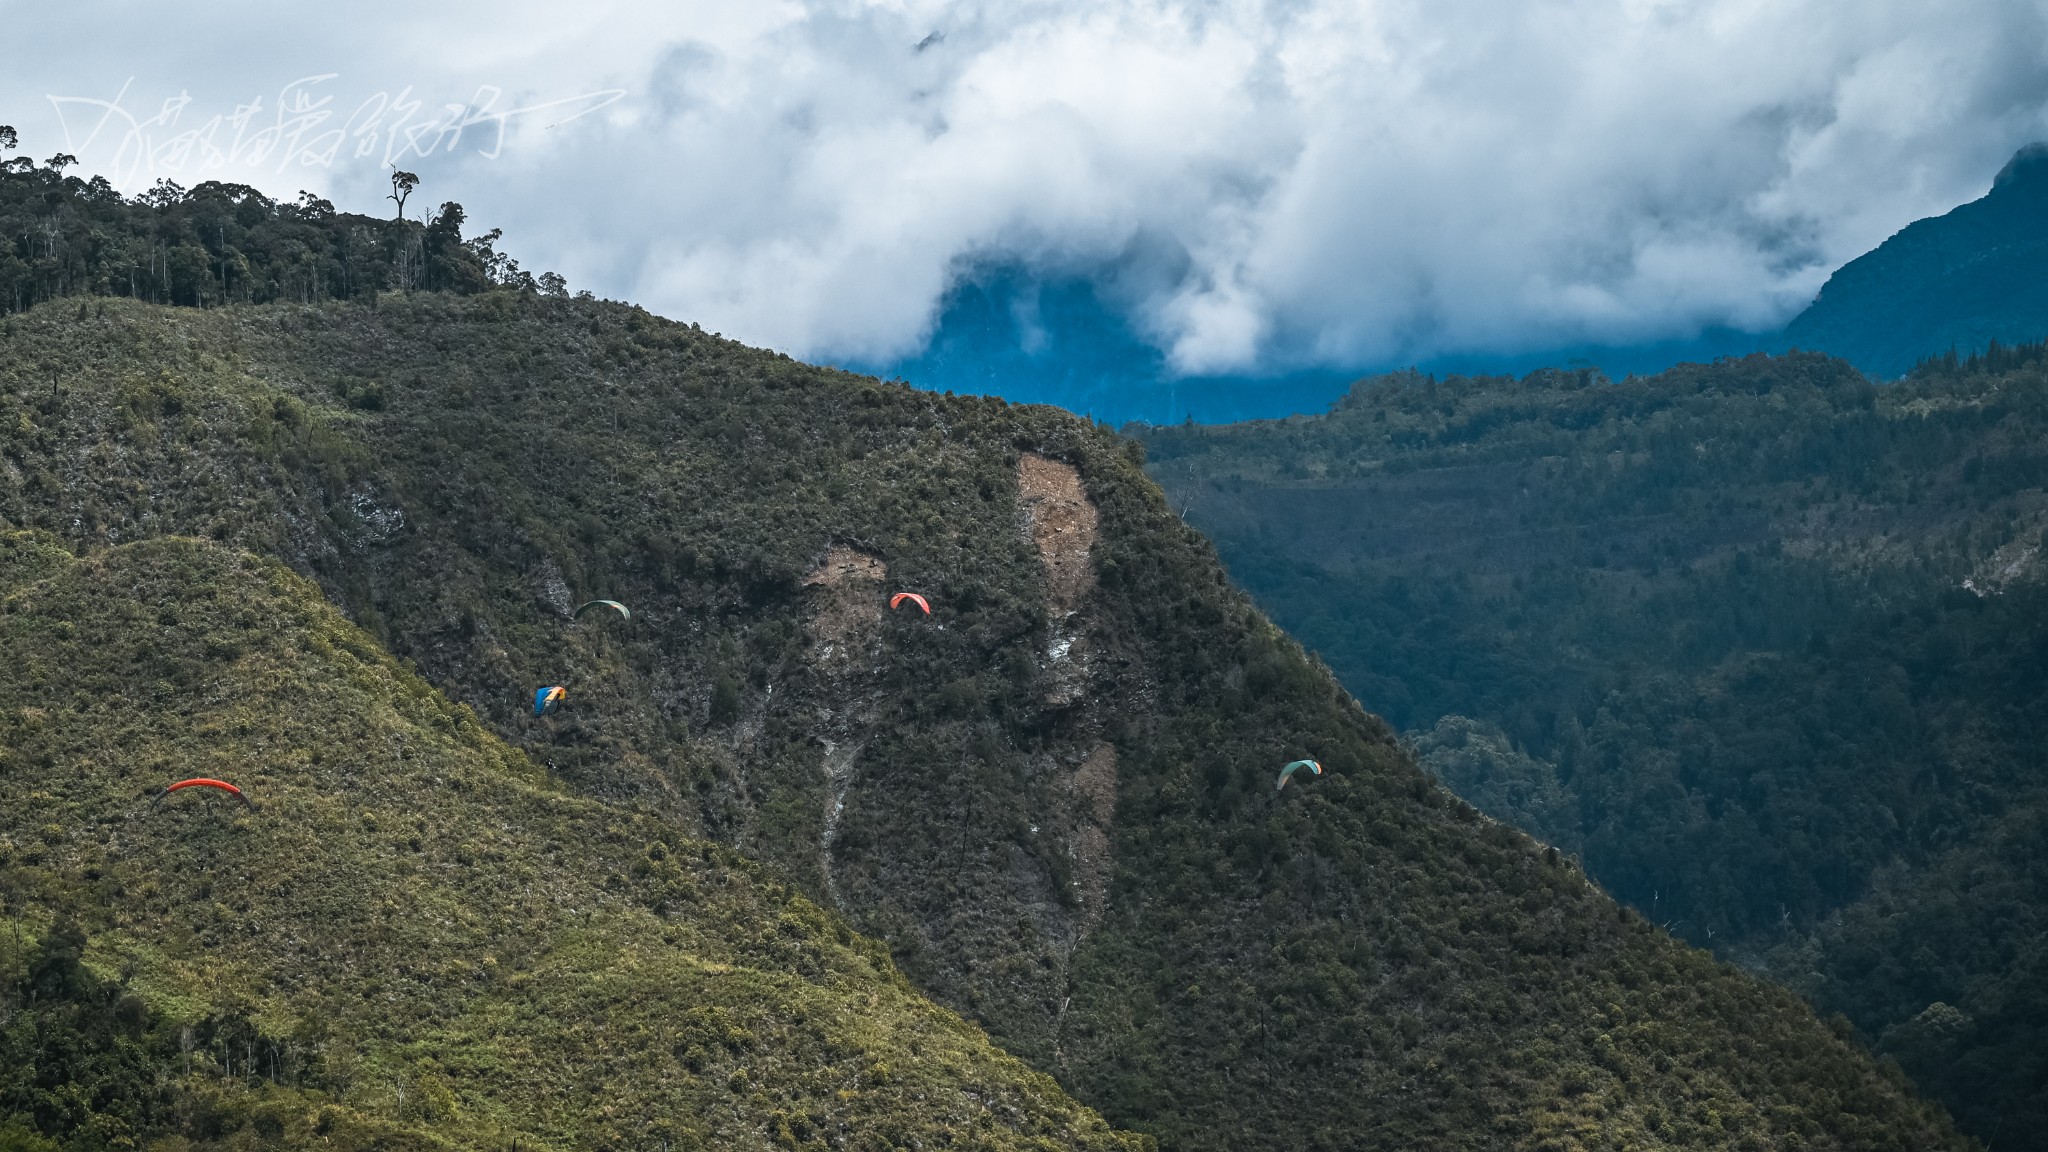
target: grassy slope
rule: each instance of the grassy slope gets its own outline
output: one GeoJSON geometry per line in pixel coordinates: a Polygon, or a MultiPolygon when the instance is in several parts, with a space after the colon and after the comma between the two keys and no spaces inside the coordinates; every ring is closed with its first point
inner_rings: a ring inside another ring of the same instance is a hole
{"type": "Polygon", "coordinates": [[[1155,472],[1217,538],[1235,573],[1369,703],[1415,733],[1420,753],[1470,800],[1576,851],[1610,889],[1692,939],[1762,962],[1899,1059],[1981,1136],[2002,1146],[2048,1139],[2041,925],[2048,916],[2048,876],[2037,866],[2048,791],[2041,748],[2048,745],[2048,634],[2042,630],[2048,375],[2035,348],[1874,388],[1843,363],[1810,356],[1724,362],[1611,385],[1555,372],[1514,380],[1387,380],[1364,386],[1326,418],[1152,434],[1155,472]]]}
{"type": "Polygon", "coordinates": [[[0,891],[30,940],[67,912],[91,930],[88,965],[119,976],[173,1021],[249,1020],[264,1037],[253,1070],[236,1043],[198,1052],[200,1086],[244,1101],[227,1116],[265,1119],[270,1140],[327,1146],[563,1147],[772,1147],[828,1139],[854,1149],[957,1142],[985,1148],[1135,1147],[953,1015],[917,997],[874,945],[722,849],[542,784],[528,762],[398,664],[286,569],[209,543],[171,539],[132,544],[76,562],[42,536],[0,540],[0,693],[7,701],[0,778],[0,891]],[[149,797],[168,780],[201,773],[240,782],[262,803],[254,815],[215,795],[186,791],[152,809],[149,797]]]}
{"type": "Polygon", "coordinates": [[[350,613],[578,790],[613,798],[746,849],[888,941],[913,979],[1110,1115],[1179,1147],[1660,1146],[1926,1147],[1948,1141],[1941,1122],[1790,997],[1688,951],[1616,907],[1569,865],[1451,799],[1416,770],[1388,733],[1255,612],[1114,438],[1054,411],[925,394],[793,363],[613,305],[503,297],[386,299],[380,312],[346,306],[171,313],[123,303],[45,309],[6,321],[0,376],[0,514],[86,544],[175,531],[218,535],[310,571],[350,613]],[[1018,522],[1016,458],[1029,449],[1077,466],[1101,517],[1097,588],[1072,620],[1049,619],[1045,582],[1018,522]],[[803,577],[833,543],[867,548],[889,564],[891,584],[933,594],[935,619],[889,618],[849,674],[817,659],[803,577]],[[1099,908],[1072,896],[1087,830],[1071,791],[1075,763],[1106,744],[1117,754],[1113,882],[1099,908]],[[859,748],[836,840],[820,851],[829,784],[821,736],[859,748]],[[570,626],[560,604],[604,594],[636,605],[633,628],[570,626]],[[1048,690],[1055,634],[1085,653],[1086,694],[1067,705],[1048,690]],[[539,726],[520,715],[533,684],[569,681],[575,707],[539,726]],[[1318,755],[1331,774],[1275,800],[1271,773],[1299,754],[1318,755]]]}

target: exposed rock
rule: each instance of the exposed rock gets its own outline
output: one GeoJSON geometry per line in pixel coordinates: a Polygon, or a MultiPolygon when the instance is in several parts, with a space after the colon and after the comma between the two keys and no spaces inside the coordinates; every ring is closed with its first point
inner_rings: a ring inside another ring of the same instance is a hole
{"type": "Polygon", "coordinates": [[[1052,630],[1043,659],[1048,674],[1046,702],[1058,708],[1078,702],[1085,686],[1087,672],[1085,641],[1076,623],[1086,596],[1096,585],[1092,551],[1097,539],[1098,515],[1075,467],[1037,454],[1022,455],[1018,467],[1019,499],[1026,533],[1039,553],[1047,588],[1047,615],[1052,630]]]}

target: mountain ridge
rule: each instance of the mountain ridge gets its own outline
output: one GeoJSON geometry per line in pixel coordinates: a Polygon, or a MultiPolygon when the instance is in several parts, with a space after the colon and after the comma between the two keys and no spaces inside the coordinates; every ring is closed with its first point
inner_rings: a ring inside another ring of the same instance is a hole
{"type": "Polygon", "coordinates": [[[1832,274],[1813,302],[1787,325],[1772,347],[1803,347],[1837,355],[1877,378],[1899,378],[1924,359],[1954,353],[1967,356],[1997,344],[2022,345],[2048,337],[2048,281],[2037,273],[2048,248],[2040,227],[2048,218],[2048,144],[2031,144],[2019,150],[1998,173],[1986,195],[1937,216],[1915,221],[1832,274]]]}
{"type": "Polygon", "coordinates": [[[1827,1147],[1961,1146],[1940,1117],[1791,997],[1686,949],[1604,897],[1571,862],[1452,799],[1318,666],[1253,608],[1141,471],[1135,447],[1061,412],[914,391],[744,348],[624,306],[503,291],[468,297],[392,295],[364,303],[171,310],[116,300],[46,306],[0,320],[0,516],[87,549],[178,532],[209,537],[285,561],[568,788],[745,850],[784,880],[888,943],[905,974],[1108,1117],[1179,1149],[1444,1144],[1713,1147],[1743,1140],[1827,1147]],[[631,628],[566,617],[567,605],[602,595],[634,606],[631,628]],[[1322,760],[1325,777],[1274,797],[1271,773],[1302,754],[1322,760]],[[532,685],[567,682],[570,701],[556,717],[530,717],[532,685]],[[878,604],[885,589],[927,594],[934,615],[878,604]],[[1085,550],[1059,544],[1093,519],[1085,550]],[[1066,574],[1084,550],[1094,581],[1066,574]]]}
{"type": "MultiPolygon", "coordinates": [[[[1984,197],[1912,223],[1833,272],[1812,301],[1778,331],[1747,332],[1715,327],[1646,343],[1554,345],[1521,352],[1462,352],[1430,356],[1405,367],[1439,376],[1521,375],[1548,367],[1596,367],[1612,377],[1656,374],[1681,363],[1801,349],[1838,356],[1878,379],[1896,379],[1930,356],[1980,354],[1995,343],[2010,346],[2048,338],[2048,288],[2034,272],[2043,257],[2040,225],[2048,216],[2048,143],[2021,147],[1997,173],[1984,197]]],[[[963,265],[935,309],[932,333],[920,352],[885,363],[850,365],[905,377],[923,386],[1058,403],[1123,424],[1166,428],[1184,421],[1217,424],[1319,413],[1340,401],[1351,382],[1401,367],[1399,363],[1201,376],[1180,374],[1134,321],[1132,300],[1155,287],[1142,269],[1114,261],[1090,275],[1042,274],[1014,263],[986,261],[963,265]]]]}

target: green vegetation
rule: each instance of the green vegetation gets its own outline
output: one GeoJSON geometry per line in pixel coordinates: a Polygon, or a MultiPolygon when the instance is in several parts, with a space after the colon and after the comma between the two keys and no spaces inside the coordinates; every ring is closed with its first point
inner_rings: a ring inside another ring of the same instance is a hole
{"type": "Polygon", "coordinates": [[[1428,767],[1478,806],[1584,858],[1592,875],[1656,923],[1786,981],[1900,1063],[1988,1144],[2048,1148],[2048,877],[2041,870],[2048,805],[2048,580],[2048,348],[1991,349],[1986,355],[1928,361],[1906,381],[1878,389],[1845,364],[1812,355],[1726,361],[1613,384],[1586,373],[1543,372],[1518,380],[1396,377],[1365,382],[1325,418],[1146,434],[1155,473],[1272,615],[1320,653],[1365,702],[1401,726],[1428,767]]]}
{"type": "Polygon", "coordinates": [[[681,835],[668,823],[567,795],[328,606],[314,587],[277,565],[207,542],[161,538],[72,559],[46,536],[17,534],[0,542],[0,691],[6,760],[0,766],[0,1104],[0,1147],[113,1148],[167,1138],[159,1147],[528,1148],[1142,1148],[989,1043],[979,1030],[916,995],[877,945],[723,848],[681,835]],[[164,782],[200,772],[241,783],[262,806],[253,814],[220,796],[183,792],[151,805],[164,782]]]}
{"type": "MultiPolygon", "coordinates": [[[[274,201],[249,186],[207,181],[188,191],[165,179],[133,200],[122,197],[105,179],[63,175],[75,159],[60,155],[41,167],[25,157],[0,161],[0,313],[20,311],[39,302],[74,296],[123,296],[167,304],[208,307],[233,302],[374,298],[379,292],[423,288],[471,294],[502,284],[564,294],[564,282],[551,272],[536,279],[494,248],[499,232],[464,239],[462,205],[445,202],[429,221],[385,220],[337,211],[332,203],[305,192],[291,203],[274,201]]],[[[0,143],[12,147],[13,131],[0,126],[0,143]]]]}
{"type": "MultiPolygon", "coordinates": [[[[209,537],[286,563],[570,792],[638,813],[624,845],[607,845],[594,816],[561,838],[603,863],[565,871],[599,887],[657,836],[699,834],[741,851],[889,945],[906,976],[1109,1117],[1175,1148],[1644,1147],[1919,1148],[1957,1146],[1943,1119],[1794,998],[1675,942],[1589,885],[1573,863],[1454,800],[1225,578],[1207,544],[1173,515],[1127,443],[1057,411],[918,392],[744,348],[624,306],[498,291],[475,297],[396,295],[361,304],[170,310],[117,299],[39,307],[0,323],[0,516],[88,550],[176,533],[209,537]],[[1020,469],[1074,467],[1100,528],[1081,554],[1094,587],[1059,593],[1022,521],[1020,469]],[[900,587],[930,595],[935,615],[882,613],[879,598],[900,587]],[[836,591],[816,581],[836,552],[875,570],[836,591]],[[1274,772],[1305,754],[1327,771],[1274,797],[1274,772]],[[530,718],[533,687],[564,682],[570,698],[557,717],[530,718]],[[632,623],[567,613],[598,595],[632,605],[632,623]]],[[[491,951],[464,935],[409,940],[388,962],[442,966],[491,951]]],[[[436,1047],[399,1018],[373,1058],[401,1071],[436,1047]]],[[[401,842],[446,775],[435,768],[394,801],[401,842]]],[[[473,881],[496,893],[517,869],[482,856],[473,881]]],[[[376,730],[352,736],[361,757],[402,752],[376,730]]],[[[613,1035],[617,1061],[651,1059],[636,1041],[613,1035]]],[[[255,922],[269,924],[313,889],[298,888],[255,922]]],[[[653,1003],[633,1019],[653,1030],[669,1017],[653,1003]]],[[[496,920],[477,909],[462,932],[490,932],[496,920]]]]}

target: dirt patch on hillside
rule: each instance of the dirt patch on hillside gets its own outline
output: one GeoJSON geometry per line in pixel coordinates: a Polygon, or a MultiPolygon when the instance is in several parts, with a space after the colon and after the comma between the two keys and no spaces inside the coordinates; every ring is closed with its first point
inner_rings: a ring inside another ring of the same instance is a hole
{"type": "Polygon", "coordinates": [[[844,545],[835,545],[829,549],[820,564],[802,580],[805,586],[839,587],[862,580],[879,583],[887,578],[887,564],[880,558],[844,545]]]}
{"type": "Polygon", "coordinates": [[[1056,620],[1076,610],[1096,581],[1091,549],[1097,540],[1098,514],[1073,466],[1035,454],[1024,454],[1018,463],[1018,477],[1020,497],[1029,533],[1045,566],[1050,614],[1056,620]]]}
{"type": "Polygon", "coordinates": [[[835,906],[843,906],[834,874],[832,855],[839,825],[844,812],[846,796],[854,778],[855,764],[862,746],[859,742],[840,742],[821,737],[823,751],[822,762],[826,783],[820,842],[820,864],[829,897],[835,906]]]}
{"type": "Polygon", "coordinates": [[[823,782],[819,864],[828,897],[835,906],[841,903],[833,866],[833,850],[847,795],[855,780],[859,756],[875,718],[877,653],[882,621],[887,565],[881,558],[841,544],[829,549],[820,564],[802,579],[805,592],[804,627],[808,641],[807,662],[813,675],[812,690],[820,704],[812,723],[820,747],[823,782]]]}
{"type": "Polygon", "coordinates": [[[838,644],[871,630],[880,623],[883,607],[880,588],[887,576],[887,564],[880,558],[843,545],[830,548],[822,562],[803,578],[802,585],[812,590],[810,610],[806,614],[806,627],[814,643],[838,644]]]}
{"type": "Polygon", "coordinates": [[[1098,512],[1087,495],[1078,472],[1070,465],[1035,454],[1024,454],[1018,464],[1019,497],[1025,533],[1037,549],[1044,571],[1047,615],[1052,627],[1042,664],[1046,671],[1046,704],[1055,707],[1068,707],[1084,699],[1088,664],[1085,639],[1077,615],[1096,583],[1092,552],[1098,533],[1098,512]]]}
{"type": "Polygon", "coordinates": [[[1103,742],[1096,746],[1077,769],[1069,787],[1087,803],[1089,813],[1097,824],[1106,828],[1113,825],[1116,807],[1118,782],[1115,746],[1103,742]]]}
{"type": "Polygon", "coordinates": [[[1117,758],[1113,744],[1099,742],[1075,770],[1067,785],[1085,813],[1072,834],[1075,895],[1086,926],[1098,921],[1105,907],[1114,864],[1110,831],[1114,826],[1117,792],[1117,758]]]}

